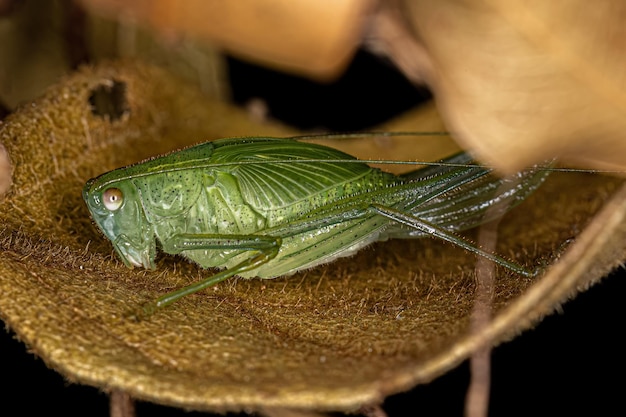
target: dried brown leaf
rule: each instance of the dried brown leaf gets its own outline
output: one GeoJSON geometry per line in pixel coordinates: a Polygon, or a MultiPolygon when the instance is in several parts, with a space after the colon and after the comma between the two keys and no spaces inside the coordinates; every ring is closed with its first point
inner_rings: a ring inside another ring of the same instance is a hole
{"type": "MultiPolygon", "coordinates": [[[[421,63],[412,75],[425,77],[435,92],[446,123],[466,149],[470,149],[490,164],[502,171],[510,173],[556,155],[565,160],[592,168],[624,170],[626,146],[623,136],[626,126],[626,56],[622,53],[626,47],[626,29],[623,23],[626,13],[626,4],[618,0],[590,4],[583,1],[554,2],[550,1],[450,0],[437,2],[410,0],[403,3],[410,12],[410,19],[423,50],[421,63]],[[428,64],[424,64],[423,55],[428,57],[428,64]]],[[[404,53],[414,53],[408,48],[404,53]]]]}

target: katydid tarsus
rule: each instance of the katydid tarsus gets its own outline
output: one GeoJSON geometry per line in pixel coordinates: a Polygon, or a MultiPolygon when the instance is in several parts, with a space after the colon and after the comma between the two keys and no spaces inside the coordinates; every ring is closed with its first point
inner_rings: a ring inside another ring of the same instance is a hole
{"type": "Polygon", "coordinates": [[[514,207],[541,185],[551,170],[538,167],[519,173],[514,180],[499,178],[486,168],[474,163],[468,153],[458,153],[436,164],[400,175],[384,172],[338,150],[289,138],[248,137],[216,140],[204,143],[106,173],[88,181],[83,190],[84,199],[96,224],[113,245],[118,255],[127,266],[154,268],[158,244],[165,253],[182,255],[205,268],[221,268],[218,272],[199,282],[167,294],[144,306],[144,313],[148,314],[175,301],[233,276],[267,278],[287,275],[347,256],[376,241],[431,236],[450,242],[524,276],[536,275],[536,270],[529,270],[496,254],[484,251],[455,233],[478,225],[490,219],[485,217],[489,207],[506,199],[508,208],[514,207]]]}

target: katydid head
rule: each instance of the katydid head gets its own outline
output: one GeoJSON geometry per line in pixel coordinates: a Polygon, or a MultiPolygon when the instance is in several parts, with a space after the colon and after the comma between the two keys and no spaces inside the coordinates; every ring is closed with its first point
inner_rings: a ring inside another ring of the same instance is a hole
{"type": "Polygon", "coordinates": [[[151,269],[155,267],[154,260],[156,252],[156,245],[153,230],[146,217],[136,187],[128,181],[120,181],[116,182],[104,181],[100,177],[88,181],[83,190],[83,197],[87,205],[92,217],[99,228],[112,243],[118,255],[128,267],[141,266],[151,269]]]}

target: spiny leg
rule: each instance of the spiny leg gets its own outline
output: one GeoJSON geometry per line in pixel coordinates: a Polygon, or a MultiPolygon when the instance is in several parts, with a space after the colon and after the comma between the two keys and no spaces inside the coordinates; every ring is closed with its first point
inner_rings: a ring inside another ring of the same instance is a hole
{"type": "Polygon", "coordinates": [[[208,277],[198,282],[166,294],[149,303],[144,304],[141,310],[142,316],[149,316],[158,310],[171,304],[183,297],[198,292],[233,276],[260,267],[276,257],[283,240],[279,237],[255,235],[232,235],[228,236],[218,235],[178,235],[171,238],[163,249],[169,253],[177,253],[187,250],[236,249],[252,251],[250,257],[237,265],[208,277]]]}
{"type": "Polygon", "coordinates": [[[319,215],[296,222],[292,226],[291,233],[276,227],[275,231],[284,238],[325,225],[335,224],[375,215],[380,215],[394,222],[403,224],[413,229],[420,231],[429,236],[444,240],[470,252],[490,260],[497,264],[525,277],[534,277],[540,272],[541,268],[530,270],[514,262],[496,254],[483,250],[472,242],[450,231],[423,220],[418,217],[403,211],[377,203],[367,204],[356,202],[354,204],[345,206],[338,209],[326,211],[319,215]]]}
{"type": "Polygon", "coordinates": [[[497,264],[525,277],[535,277],[538,273],[540,269],[530,270],[518,264],[493,253],[483,250],[470,241],[462,237],[410,214],[392,208],[377,204],[374,204],[370,206],[377,213],[396,222],[418,230],[430,236],[439,238],[462,248],[470,252],[490,260],[497,264]]]}
{"type": "Polygon", "coordinates": [[[289,231],[280,227],[273,229],[272,232],[284,238],[325,226],[344,222],[375,215],[380,215],[394,222],[403,224],[413,229],[420,231],[429,236],[444,240],[470,252],[490,260],[497,264],[525,277],[535,277],[543,268],[537,268],[530,270],[514,262],[496,254],[482,249],[472,242],[450,231],[426,221],[412,214],[390,207],[376,203],[369,204],[355,201],[354,204],[349,204],[337,209],[319,212],[314,216],[292,223],[289,231]]]}

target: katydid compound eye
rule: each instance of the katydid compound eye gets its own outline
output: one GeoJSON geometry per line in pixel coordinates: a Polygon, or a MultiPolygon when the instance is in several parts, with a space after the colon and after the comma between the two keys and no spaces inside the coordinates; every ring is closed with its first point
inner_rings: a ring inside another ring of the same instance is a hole
{"type": "Polygon", "coordinates": [[[121,190],[117,188],[110,188],[105,190],[103,194],[103,203],[106,208],[111,211],[115,211],[120,208],[123,202],[123,194],[121,190]]]}

